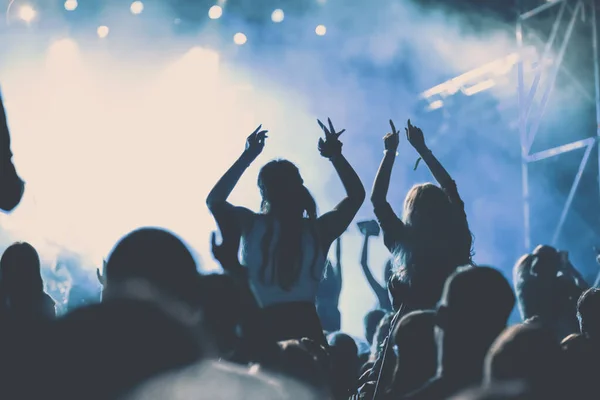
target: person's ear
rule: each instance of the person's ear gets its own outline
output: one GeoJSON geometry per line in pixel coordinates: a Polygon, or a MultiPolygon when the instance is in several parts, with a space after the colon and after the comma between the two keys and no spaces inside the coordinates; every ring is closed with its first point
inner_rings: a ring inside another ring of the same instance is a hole
{"type": "Polygon", "coordinates": [[[443,330],[447,327],[448,323],[448,310],[447,306],[443,305],[438,305],[436,312],[436,316],[435,321],[436,325],[443,330]]]}

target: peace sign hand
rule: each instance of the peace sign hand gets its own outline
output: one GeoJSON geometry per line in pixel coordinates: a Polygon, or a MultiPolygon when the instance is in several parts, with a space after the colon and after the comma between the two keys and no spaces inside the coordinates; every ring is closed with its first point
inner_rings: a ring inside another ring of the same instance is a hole
{"type": "Polygon", "coordinates": [[[328,123],[329,127],[326,127],[320,120],[316,120],[326,136],[324,141],[323,138],[319,138],[318,147],[319,151],[322,156],[329,159],[332,159],[340,155],[341,155],[342,144],[339,138],[341,134],[345,132],[345,128],[337,133],[330,119],[328,117],[328,123]]]}
{"type": "Polygon", "coordinates": [[[392,133],[389,133],[385,135],[383,139],[385,148],[386,151],[390,151],[394,153],[396,152],[399,145],[399,131],[397,131],[392,120],[389,121],[392,131],[392,133]]]}

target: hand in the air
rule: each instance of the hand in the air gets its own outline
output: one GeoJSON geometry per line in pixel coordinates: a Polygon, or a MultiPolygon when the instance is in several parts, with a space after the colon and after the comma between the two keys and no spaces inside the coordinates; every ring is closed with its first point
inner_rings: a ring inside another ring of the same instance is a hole
{"type": "Polygon", "coordinates": [[[266,130],[261,130],[262,126],[261,124],[247,139],[246,143],[245,154],[252,158],[254,160],[263,151],[265,144],[265,139],[269,136],[265,135],[269,132],[266,130]]]}
{"type": "Polygon", "coordinates": [[[409,118],[407,128],[405,128],[406,132],[407,139],[412,146],[418,151],[426,150],[427,148],[425,142],[423,133],[421,129],[417,127],[412,125],[409,118]]]}
{"type": "Polygon", "coordinates": [[[394,153],[396,152],[399,145],[399,133],[396,129],[392,120],[389,120],[390,124],[392,131],[392,132],[385,135],[383,139],[384,141],[385,150],[390,151],[394,153]]]}
{"type": "Polygon", "coordinates": [[[326,127],[320,120],[316,120],[326,136],[324,141],[323,138],[319,138],[318,147],[319,151],[322,156],[326,158],[331,159],[337,156],[341,155],[342,144],[338,137],[345,132],[345,128],[337,133],[330,119],[328,117],[328,123],[329,127],[326,127]]]}

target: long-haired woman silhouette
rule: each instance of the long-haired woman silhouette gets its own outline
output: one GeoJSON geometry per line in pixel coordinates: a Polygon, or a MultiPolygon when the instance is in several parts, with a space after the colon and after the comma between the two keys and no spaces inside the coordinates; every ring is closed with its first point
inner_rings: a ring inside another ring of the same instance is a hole
{"type": "Polygon", "coordinates": [[[269,162],[259,172],[258,185],[262,198],[260,213],[255,213],[245,208],[232,206],[227,199],[243,173],[260,154],[264,148],[267,132],[258,127],[247,139],[245,151],[214,187],[207,198],[207,205],[219,224],[220,219],[233,219],[238,224],[241,237],[241,264],[247,268],[251,287],[261,308],[260,318],[261,330],[272,340],[298,339],[307,337],[325,344],[325,340],[315,307],[316,294],[322,277],[328,251],[332,243],[346,230],[364,201],[365,190],[358,176],[342,153],[342,144],[338,138],[344,131],[336,132],[330,120],[327,127],[318,121],[325,134],[325,140],[319,139],[319,150],[322,156],[330,160],[344,186],[347,196],[331,211],[318,218],[316,203],[306,187],[297,167],[289,161],[280,159],[269,162]]]}
{"type": "Polygon", "coordinates": [[[458,193],[455,182],[427,147],[421,129],[413,126],[409,119],[406,134],[408,141],[417,151],[428,167],[440,186],[428,183],[413,186],[405,198],[402,218],[398,218],[386,199],[393,165],[399,141],[399,133],[390,120],[392,132],[384,137],[385,153],[375,181],[371,199],[375,213],[383,231],[384,243],[395,258],[396,271],[388,284],[393,300],[395,310],[402,309],[401,315],[414,310],[434,308],[439,299],[446,279],[457,267],[473,263],[471,257],[472,237],[468,224],[463,202],[458,193]]]}

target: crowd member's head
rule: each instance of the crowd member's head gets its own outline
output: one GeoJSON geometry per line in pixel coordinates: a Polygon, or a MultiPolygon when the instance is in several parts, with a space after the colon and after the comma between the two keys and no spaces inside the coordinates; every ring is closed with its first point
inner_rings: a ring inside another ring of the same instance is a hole
{"type": "Polygon", "coordinates": [[[545,399],[558,396],[562,381],[563,375],[560,371],[562,363],[562,356],[560,346],[554,337],[553,332],[535,324],[519,324],[508,328],[499,336],[491,347],[486,359],[484,373],[484,381],[489,384],[516,381],[521,381],[526,383],[539,399],[545,399]]]}
{"type": "Polygon", "coordinates": [[[565,261],[561,253],[551,246],[539,245],[532,253],[522,256],[517,262],[513,270],[513,279],[519,307],[523,321],[537,316],[542,324],[552,329],[559,340],[572,333],[577,332],[576,303],[581,293],[581,289],[569,274],[565,274],[565,261]]]}
{"type": "Polygon", "coordinates": [[[597,397],[597,377],[598,365],[600,358],[600,345],[595,341],[582,334],[571,334],[561,342],[564,361],[564,369],[567,379],[562,379],[570,384],[570,397],[578,399],[593,399],[597,397]]]}
{"type": "Polygon", "coordinates": [[[373,343],[374,336],[381,320],[385,317],[386,313],[384,310],[378,309],[369,311],[364,318],[365,338],[370,345],[373,343]]]}
{"type": "MultiPolygon", "coordinates": [[[[285,160],[274,160],[261,167],[258,178],[258,185],[262,199],[261,210],[264,214],[277,218],[281,224],[277,249],[273,255],[276,260],[270,260],[270,245],[275,236],[274,229],[270,229],[265,236],[263,247],[263,264],[260,278],[267,282],[267,268],[270,261],[275,266],[286,266],[275,273],[275,283],[284,289],[290,289],[300,277],[303,258],[302,250],[303,242],[302,238],[303,232],[302,222],[306,218],[315,222],[318,214],[314,199],[306,187],[298,169],[292,162],[285,160]]],[[[319,255],[318,251],[314,251],[312,256],[313,276],[314,280],[321,280],[322,276],[316,274],[316,265],[319,255]]],[[[315,227],[313,227],[312,237],[314,242],[315,249],[319,247],[315,227]]]]}
{"type": "Polygon", "coordinates": [[[124,299],[108,299],[100,304],[78,309],[70,313],[50,326],[44,342],[45,348],[42,366],[48,366],[40,371],[43,384],[40,388],[46,397],[53,398],[73,399],[77,398],[102,399],[115,398],[149,379],[162,373],[190,365],[200,359],[203,353],[199,341],[199,335],[186,320],[153,302],[124,299]]]}
{"type": "Polygon", "coordinates": [[[343,333],[336,333],[329,336],[328,340],[329,346],[328,352],[331,358],[332,372],[332,383],[334,392],[336,398],[347,399],[355,392],[358,378],[359,366],[358,348],[353,338],[343,333]]]}
{"type": "Polygon", "coordinates": [[[413,391],[419,388],[435,375],[437,370],[437,351],[434,334],[435,322],[435,311],[415,311],[404,316],[396,325],[392,334],[393,341],[396,347],[398,356],[394,375],[393,390],[394,395],[399,396],[413,391]]]}
{"type": "Polygon", "coordinates": [[[315,343],[307,340],[290,340],[279,343],[280,348],[279,363],[277,371],[282,374],[295,379],[307,385],[317,392],[327,393],[331,391],[329,379],[330,377],[330,365],[327,365],[328,360],[325,359],[326,354],[323,349],[317,348],[315,343]]]}
{"type": "Polygon", "coordinates": [[[394,314],[388,312],[380,321],[374,334],[372,343],[371,348],[371,361],[375,361],[379,354],[383,350],[383,346],[386,338],[389,336],[391,328],[391,324],[394,318],[394,314]]]}
{"type": "Polygon", "coordinates": [[[17,242],[6,249],[0,260],[0,293],[3,309],[13,316],[19,318],[44,318],[53,317],[55,313],[53,301],[44,292],[44,287],[41,274],[41,265],[39,256],[35,248],[28,243],[17,242]]]}
{"type": "Polygon", "coordinates": [[[476,379],[481,376],[484,359],[489,348],[498,335],[505,329],[507,321],[515,304],[515,298],[509,283],[498,270],[488,267],[464,267],[452,274],[446,283],[441,302],[438,308],[436,317],[439,367],[442,375],[476,379]]]}
{"type": "Polygon", "coordinates": [[[581,333],[591,339],[596,341],[600,340],[600,289],[596,288],[590,288],[582,294],[578,301],[577,308],[577,315],[579,320],[581,333]]]}
{"type": "Polygon", "coordinates": [[[159,228],[141,228],[130,233],[121,239],[113,249],[106,263],[104,274],[105,283],[103,295],[105,297],[110,294],[113,289],[131,280],[144,280],[174,299],[184,302],[195,308],[199,302],[199,276],[195,260],[190,251],[183,241],[172,233],[159,228]]]}

